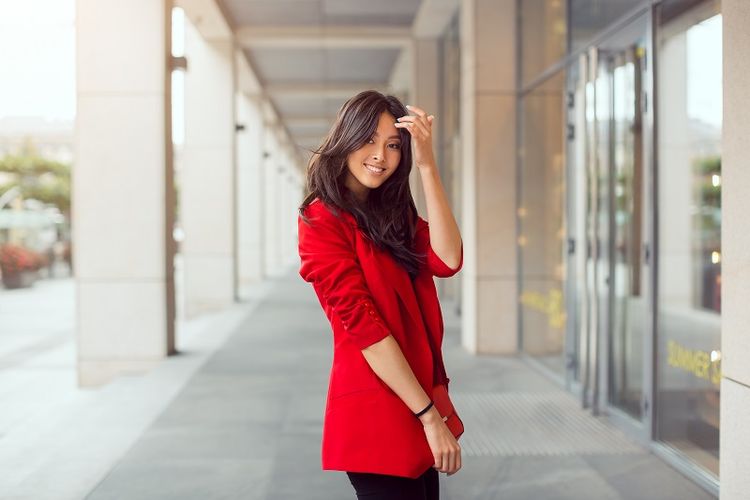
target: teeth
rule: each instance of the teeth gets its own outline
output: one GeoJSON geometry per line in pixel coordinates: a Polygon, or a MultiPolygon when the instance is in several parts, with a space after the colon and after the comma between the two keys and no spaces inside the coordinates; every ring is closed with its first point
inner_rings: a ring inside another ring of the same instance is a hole
{"type": "Polygon", "coordinates": [[[366,168],[367,168],[372,171],[375,172],[379,173],[384,171],[386,169],[382,168],[378,168],[367,164],[365,164],[366,168]]]}

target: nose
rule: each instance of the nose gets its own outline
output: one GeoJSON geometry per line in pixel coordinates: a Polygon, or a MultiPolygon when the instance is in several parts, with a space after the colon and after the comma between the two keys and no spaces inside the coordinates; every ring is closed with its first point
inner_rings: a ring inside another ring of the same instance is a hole
{"type": "Polygon", "coordinates": [[[382,151],[382,146],[380,147],[376,147],[375,151],[374,151],[372,156],[374,161],[380,161],[384,156],[383,149],[382,151]]]}

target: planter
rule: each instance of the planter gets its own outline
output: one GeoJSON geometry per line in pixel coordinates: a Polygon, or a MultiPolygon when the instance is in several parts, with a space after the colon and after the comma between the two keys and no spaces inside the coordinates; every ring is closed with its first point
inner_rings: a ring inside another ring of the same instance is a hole
{"type": "Polygon", "coordinates": [[[2,280],[4,287],[10,289],[31,287],[37,278],[37,271],[33,271],[23,270],[25,271],[13,272],[4,272],[2,275],[2,280]]]}

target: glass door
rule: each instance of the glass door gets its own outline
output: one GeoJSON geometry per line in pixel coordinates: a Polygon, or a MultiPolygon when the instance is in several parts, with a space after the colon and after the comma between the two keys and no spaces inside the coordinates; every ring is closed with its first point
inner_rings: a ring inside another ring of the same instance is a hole
{"type": "Polygon", "coordinates": [[[608,79],[611,90],[610,183],[609,189],[610,239],[611,244],[609,273],[610,279],[609,293],[611,298],[608,373],[609,403],[622,410],[637,420],[641,420],[644,403],[643,385],[644,347],[647,330],[648,307],[643,290],[645,246],[644,217],[643,147],[641,107],[643,60],[645,49],[639,42],[624,51],[610,56],[607,62],[608,79]]]}
{"type": "Polygon", "coordinates": [[[605,410],[612,414],[626,416],[625,420],[649,433],[646,415],[650,400],[652,317],[649,259],[648,177],[649,147],[644,131],[649,123],[647,101],[649,24],[645,15],[599,45],[582,54],[568,81],[568,161],[571,166],[568,184],[570,230],[568,242],[568,263],[571,270],[569,288],[571,314],[568,325],[569,341],[566,345],[569,364],[569,377],[580,389],[583,405],[598,413],[605,410]]]}

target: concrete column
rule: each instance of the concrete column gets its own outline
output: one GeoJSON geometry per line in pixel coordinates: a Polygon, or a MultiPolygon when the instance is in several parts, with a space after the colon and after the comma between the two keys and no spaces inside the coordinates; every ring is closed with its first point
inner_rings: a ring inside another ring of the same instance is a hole
{"type": "Polygon", "coordinates": [[[464,244],[464,267],[462,271],[462,344],[472,353],[514,353],[517,349],[517,294],[516,197],[516,29],[515,0],[461,0],[461,120],[462,148],[462,233],[464,244]]]}
{"type": "Polygon", "coordinates": [[[750,206],[750,169],[748,163],[750,148],[746,138],[750,125],[750,97],[746,91],[750,86],[750,25],[750,4],[745,0],[722,0],[723,31],[723,94],[722,231],[722,354],[720,466],[721,496],[722,500],[737,500],[746,498],[750,489],[750,430],[747,417],[750,412],[750,340],[747,329],[750,319],[750,241],[750,219],[746,216],[750,206]]]}
{"type": "Polygon", "coordinates": [[[238,238],[238,279],[241,298],[245,298],[242,289],[250,285],[260,282],[263,277],[263,244],[262,233],[263,227],[262,210],[263,192],[262,185],[263,143],[263,121],[258,99],[238,92],[237,101],[238,123],[244,127],[237,137],[237,179],[236,194],[237,198],[238,238]]]}
{"type": "MultiPolygon", "coordinates": [[[[440,83],[439,49],[438,38],[419,38],[413,41],[412,48],[413,52],[412,63],[413,67],[411,101],[404,104],[414,104],[437,117],[433,125],[433,143],[439,168],[441,172],[441,178],[445,167],[439,161],[439,150],[441,142],[440,125],[442,121],[439,111],[440,83]]],[[[418,170],[415,165],[410,176],[410,186],[417,209],[422,217],[427,218],[425,199],[418,170]]]]}
{"type": "Polygon", "coordinates": [[[263,215],[264,225],[263,230],[264,260],[263,264],[264,276],[273,276],[276,263],[278,257],[276,245],[276,222],[274,218],[276,201],[275,195],[276,191],[277,170],[280,158],[280,151],[275,139],[273,128],[277,125],[266,121],[264,131],[264,149],[266,153],[263,164],[263,178],[264,186],[263,215]]]}
{"type": "Polygon", "coordinates": [[[286,235],[289,223],[286,216],[288,212],[288,207],[287,174],[289,167],[289,155],[285,144],[282,150],[277,179],[276,213],[277,235],[278,261],[277,263],[278,267],[277,272],[280,272],[285,266],[287,254],[287,240],[286,235]]]}
{"type": "Polygon", "coordinates": [[[232,303],[235,296],[236,235],[235,178],[235,109],[234,48],[231,39],[204,39],[190,22],[186,22],[185,37],[185,49],[188,65],[185,81],[185,125],[184,164],[181,181],[181,212],[185,238],[182,245],[185,274],[185,310],[188,317],[207,311],[220,309],[232,303]]]}
{"type": "MultiPolygon", "coordinates": [[[[433,142],[437,164],[443,185],[450,200],[451,199],[452,179],[449,160],[443,157],[444,131],[446,120],[442,107],[443,77],[440,59],[440,38],[417,38],[412,45],[413,56],[412,61],[413,73],[412,104],[420,107],[436,117],[433,123],[433,142]]],[[[423,188],[417,167],[412,170],[410,178],[411,190],[418,210],[421,216],[428,219],[423,188]]],[[[441,297],[457,300],[460,293],[460,275],[450,280],[438,280],[436,284],[441,297]]],[[[451,207],[458,218],[459,211],[457,207],[451,207]]]]}
{"type": "Polygon", "coordinates": [[[292,156],[287,154],[285,161],[285,169],[282,175],[282,180],[283,190],[280,198],[284,201],[280,211],[282,233],[281,234],[281,240],[283,263],[283,267],[286,269],[292,261],[292,250],[295,248],[293,244],[294,226],[292,216],[294,206],[299,204],[298,199],[294,197],[292,190],[292,173],[294,168],[292,156]]]}
{"type": "Polygon", "coordinates": [[[78,0],[76,4],[77,56],[77,108],[72,203],[77,312],[77,348],[78,382],[79,386],[96,386],[106,383],[121,373],[138,373],[148,370],[173,349],[174,308],[171,229],[173,198],[171,191],[172,150],[168,117],[170,113],[170,81],[169,77],[171,2],[144,0],[125,2],[110,0],[78,0]]]}
{"type": "Polygon", "coordinates": [[[288,270],[290,265],[298,260],[298,255],[296,245],[296,218],[295,207],[298,206],[301,200],[296,194],[294,188],[294,172],[296,169],[294,156],[288,148],[287,150],[285,165],[285,170],[283,173],[283,197],[284,203],[280,211],[282,232],[283,264],[282,266],[284,270],[288,270]]]}

